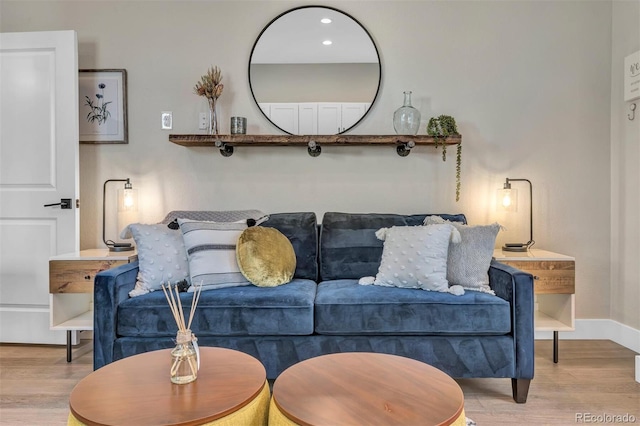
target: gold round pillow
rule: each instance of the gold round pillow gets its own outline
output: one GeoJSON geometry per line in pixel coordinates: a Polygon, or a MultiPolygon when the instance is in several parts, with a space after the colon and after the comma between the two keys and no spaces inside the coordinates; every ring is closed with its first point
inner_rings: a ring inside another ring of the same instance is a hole
{"type": "Polygon", "coordinates": [[[296,266],[296,259],[293,247],[288,238],[275,228],[255,226],[243,231],[238,240],[236,247],[236,253],[239,269],[246,279],[256,286],[269,287],[276,286],[290,282],[293,277],[296,266]]]}

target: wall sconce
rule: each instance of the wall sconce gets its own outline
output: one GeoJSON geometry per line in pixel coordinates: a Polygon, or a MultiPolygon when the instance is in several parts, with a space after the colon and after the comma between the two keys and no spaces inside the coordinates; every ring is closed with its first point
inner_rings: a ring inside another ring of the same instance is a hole
{"type": "Polygon", "coordinates": [[[511,188],[511,182],[523,181],[529,183],[529,191],[530,199],[529,208],[530,230],[530,238],[528,242],[524,243],[506,243],[502,248],[503,251],[519,252],[526,252],[536,243],[533,239],[533,227],[532,204],[532,183],[527,179],[514,179],[506,178],[506,181],[502,189],[498,189],[498,196],[497,198],[500,208],[506,211],[514,212],[517,211],[517,190],[511,188]]]}
{"type": "Polygon", "coordinates": [[[118,252],[123,251],[130,251],[134,249],[131,243],[116,243],[111,240],[106,240],[105,233],[106,211],[106,187],[109,182],[125,182],[124,187],[118,190],[118,212],[132,212],[137,211],[138,199],[138,191],[132,188],[129,177],[126,179],[110,179],[104,182],[103,189],[103,213],[102,217],[103,223],[102,231],[103,241],[110,251],[118,252]]]}

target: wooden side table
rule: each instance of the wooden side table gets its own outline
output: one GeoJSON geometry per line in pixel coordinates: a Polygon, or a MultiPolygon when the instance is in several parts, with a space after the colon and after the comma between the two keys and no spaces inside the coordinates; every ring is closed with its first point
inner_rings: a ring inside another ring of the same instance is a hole
{"type": "Polygon", "coordinates": [[[49,257],[50,328],[51,330],[65,330],[67,334],[67,362],[71,362],[72,358],[71,346],[73,332],[85,330],[93,330],[93,293],[95,276],[98,272],[137,260],[137,252],[110,252],[106,249],[92,249],[49,257]]]}
{"type": "Polygon", "coordinates": [[[434,367],[416,360],[389,354],[348,352],[321,356],[303,361],[286,369],[275,381],[269,415],[269,426],[374,424],[379,425],[445,425],[465,426],[464,397],[461,389],[452,378],[434,367]]]}
{"type": "Polygon", "coordinates": [[[536,297],[536,309],[534,314],[535,330],[542,331],[553,331],[553,362],[558,363],[558,331],[575,331],[575,258],[565,255],[538,249],[532,249],[527,252],[506,252],[496,248],[493,257],[498,261],[532,274],[534,278],[534,290],[536,297]]]}
{"type": "Polygon", "coordinates": [[[170,381],[171,349],[160,350],[139,354],[116,361],[93,372],[79,382],[70,394],[69,402],[70,412],[68,425],[165,425],[169,426],[214,424],[221,426],[228,425],[257,426],[266,425],[270,395],[264,366],[255,358],[239,351],[214,347],[200,347],[200,366],[197,379],[189,384],[175,384],[170,381]]]}

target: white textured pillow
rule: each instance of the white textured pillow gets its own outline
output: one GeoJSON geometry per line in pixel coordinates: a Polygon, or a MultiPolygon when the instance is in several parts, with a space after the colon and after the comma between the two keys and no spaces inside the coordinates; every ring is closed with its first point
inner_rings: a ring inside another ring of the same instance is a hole
{"type": "Polygon", "coordinates": [[[458,233],[452,225],[448,224],[425,226],[396,226],[389,228],[384,228],[376,232],[376,236],[384,242],[382,257],[380,267],[373,283],[377,285],[419,289],[444,292],[449,292],[449,287],[447,279],[447,259],[449,243],[453,232],[458,233]]]}
{"type": "Polygon", "coordinates": [[[496,238],[501,226],[497,223],[489,225],[471,226],[445,220],[438,216],[427,216],[424,221],[424,225],[448,223],[452,225],[460,232],[461,238],[460,244],[453,244],[449,245],[447,272],[447,279],[451,285],[460,285],[465,289],[485,292],[495,294],[489,286],[488,272],[493,254],[496,238]]]}
{"type": "Polygon", "coordinates": [[[202,285],[202,291],[206,290],[249,285],[251,283],[241,274],[236,257],[236,244],[241,233],[247,228],[246,221],[240,223],[234,222],[224,223],[178,219],[188,257],[190,276],[192,285],[188,291],[193,291],[196,286],[202,285]]]}
{"type": "Polygon", "coordinates": [[[174,283],[184,280],[189,280],[189,266],[181,232],[177,230],[173,230],[162,224],[136,224],[129,224],[127,228],[132,235],[136,243],[139,263],[139,270],[135,287],[129,294],[132,298],[161,288],[161,284],[169,282],[174,283]]]}

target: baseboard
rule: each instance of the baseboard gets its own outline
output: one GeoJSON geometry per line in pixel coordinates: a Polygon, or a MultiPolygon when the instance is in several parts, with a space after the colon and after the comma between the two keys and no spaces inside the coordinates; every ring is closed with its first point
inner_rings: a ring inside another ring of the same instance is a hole
{"type": "MultiPolygon", "coordinates": [[[[640,353],[640,331],[631,327],[610,319],[575,319],[575,331],[569,332],[559,332],[559,338],[566,340],[611,340],[637,353],[640,353]]],[[[549,331],[535,331],[535,338],[539,340],[553,339],[553,333],[549,331]]]]}

